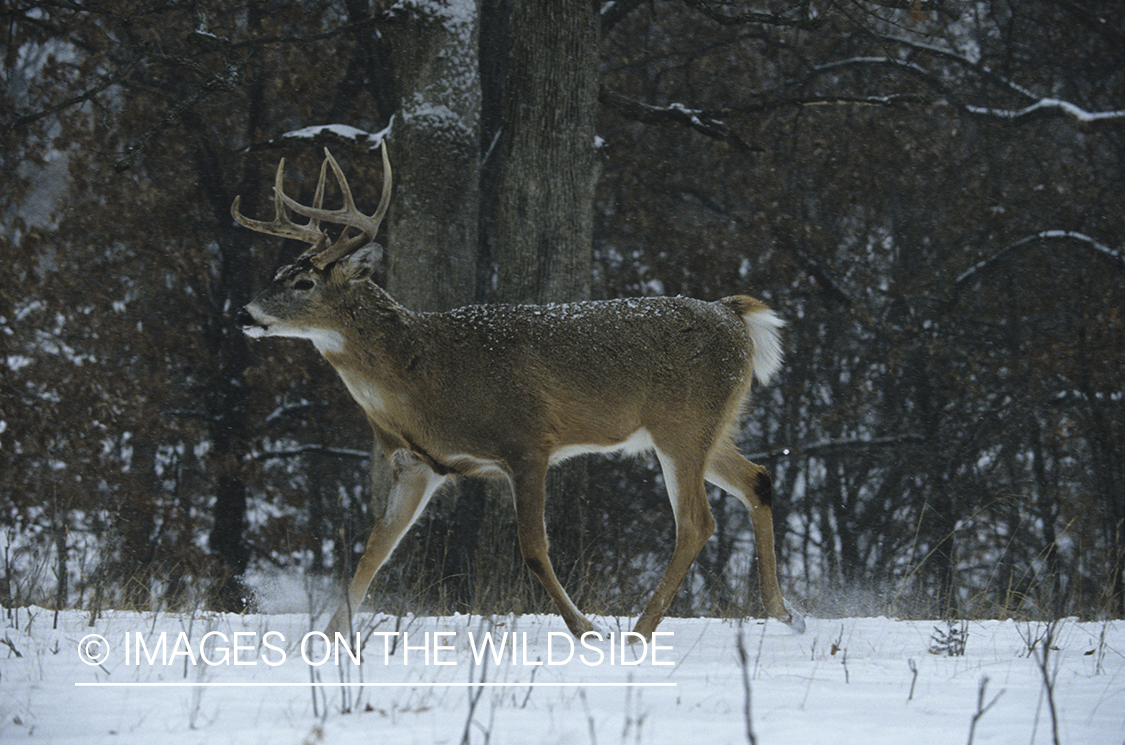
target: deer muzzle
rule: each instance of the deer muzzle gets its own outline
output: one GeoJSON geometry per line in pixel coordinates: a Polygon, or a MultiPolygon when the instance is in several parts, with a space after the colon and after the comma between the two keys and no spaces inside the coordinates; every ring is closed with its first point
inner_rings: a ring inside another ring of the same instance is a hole
{"type": "Polygon", "coordinates": [[[248,309],[248,307],[242,307],[235,315],[234,322],[241,328],[243,332],[252,337],[260,337],[265,335],[266,326],[258,321],[248,309]]]}

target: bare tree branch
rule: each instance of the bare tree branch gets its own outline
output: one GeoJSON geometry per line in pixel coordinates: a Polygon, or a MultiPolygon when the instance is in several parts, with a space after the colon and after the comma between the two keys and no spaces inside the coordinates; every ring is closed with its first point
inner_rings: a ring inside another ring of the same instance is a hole
{"type": "Polygon", "coordinates": [[[245,149],[250,152],[268,150],[295,143],[304,143],[320,146],[334,145],[353,146],[362,146],[372,150],[377,149],[379,145],[391,132],[393,125],[393,116],[391,124],[377,132],[371,132],[343,124],[314,125],[284,133],[279,136],[260,143],[252,144],[245,149]]]}
{"type": "Polygon", "coordinates": [[[755,151],[760,149],[745,142],[725,123],[715,118],[713,114],[702,110],[690,109],[680,104],[674,104],[664,107],[653,106],[622,95],[602,86],[599,93],[599,102],[625,117],[632,120],[644,123],[681,123],[711,138],[727,142],[743,152],[755,151]]]}
{"type": "MultiPolygon", "coordinates": [[[[939,57],[952,62],[984,81],[1000,86],[1007,92],[1031,102],[1027,106],[1012,108],[993,106],[982,106],[960,101],[954,103],[968,114],[1017,122],[1052,117],[1068,117],[1080,123],[1089,124],[1117,123],[1125,121],[1125,109],[1109,111],[1092,111],[1071,102],[1051,97],[1042,97],[1011,79],[951,49],[898,36],[882,35],[880,39],[903,46],[920,53],[939,57]]],[[[935,88],[952,97],[952,90],[937,77],[915,62],[906,62],[890,57],[872,57],[843,60],[817,68],[819,72],[842,66],[870,64],[894,67],[913,73],[935,88]]]]}
{"type": "Polygon", "coordinates": [[[684,0],[685,5],[699,12],[721,25],[760,24],[789,27],[810,30],[818,28],[826,22],[828,16],[813,17],[808,13],[808,3],[801,3],[802,14],[793,16],[776,14],[741,8],[736,3],[729,0],[684,0]]]}
{"type": "Polygon", "coordinates": [[[202,84],[190,95],[174,105],[161,120],[144,132],[125,157],[118,160],[113,166],[115,171],[122,172],[129,169],[147,149],[154,139],[186,111],[192,108],[208,94],[218,91],[229,91],[238,84],[241,73],[241,69],[229,69],[230,76],[217,75],[202,84]]]}
{"type": "Polygon", "coordinates": [[[855,448],[863,448],[892,446],[907,442],[922,442],[926,439],[920,434],[904,433],[882,437],[828,440],[789,447],[778,448],[768,451],[747,454],[747,458],[754,461],[785,456],[799,457],[828,452],[840,451],[855,448]]]}
{"type": "MultiPolygon", "coordinates": [[[[174,68],[188,68],[203,80],[192,93],[173,105],[163,117],[140,136],[136,144],[113,165],[118,172],[129,169],[156,138],[182,114],[195,106],[211,92],[234,90],[241,82],[243,61],[239,59],[239,53],[249,49],[282,44],[301,44],[333,38],[377,25],[393,23],[393,14],[388,11],[353,22],[339,25],[319,33],[262,37],[234,40],[198,28],[190,36],[190,41],[210,51],[220,52],[225,60],[222,70],[215,71],[188,57],[165,54],[129,32],[129,25],[136,21],[97,4],[78,3],[61,0],[50,4],[53,8],[87,16],[99,16],[125,28],[120,46],[129,56],[117,68],[102,75],[93,85],[49,107],[36,111],[10,112],[0,119],[0,131],[6,137],[19,128],[43,119],[55,116],[72,107],[92,101],[100,94],[112,87],[124,83],[136,70],[162,64],[174,68]]],[[[32,18],[20,18],[21,22],[37,22],[32,18]]]]}
{"type": "Polygon", "coordinates": [[[260,451],[251,454],[255,459],[264,461],[268,460],[283,459],[301,456],[310,453],[317,453],[361,460],[370,460],[373,452],[343,448],[337,448],[315,444],[306,444],[287,449],[260,451]]]}
{"type": "Polygon", "coordinates": [[[749,98],[759,97],[759,101],[712,110],[690,108],[678,103],[662,107],[650,105],[627,97],[603,86],[599,94],[599,102],[626,118],[643,123],[681,123],[711,138],[727,142],[743,152],[761,152],[760,147],[746,143],[721,117],[754,113],[790,108],[837,105],[870,106],[890,106],[905,103],[919,103],[926,99],[916,94],[897,94],[882,96],[827,95],[823,96],[780,96],[769,93],[749,94],[749,98]]]}
{"type": "Polygon", "coordinates": [[[1059,116],[1069,117],[1080,123],[1091,124],[1109,122],[1117,123],[1125,121],[1125,110],[1092,112],[1067,101],[1050,98],[1043,98],[1028,106],[1018,109],[1006,109],[968,105],[963,107],[968,113],[983,116],[993,117],[1014,122],[1036,118],[1059,116]]]}
{"type": "Polygon", "coordinates": [[[91,101],[99,94],[120,82],[133,71],[144,57],[143,52],[137,52],[116,71],[102,75],[94,85],[81,92],[64,99],[57,104],[42,110],[20,114],[11,111],[4,124],[4,136],[11,134],[14,130],[48,117],[54,116],[74,106],[91,101]]]}
{"type": "Polygon", "coordinates": [[[1040,241],[1059,240],[1075,242],[1080,246],[1105,256],[1125,270],[1125,253],[1104,244],[1089,236],[1075,231],[1059,230],[1047,230],[1025,237],[1006,246],[992,255],[969,268],[956,278],[953,283],[954,287],[958,288],[967,281],[998,261],[1017,250],[1040,241]]]}

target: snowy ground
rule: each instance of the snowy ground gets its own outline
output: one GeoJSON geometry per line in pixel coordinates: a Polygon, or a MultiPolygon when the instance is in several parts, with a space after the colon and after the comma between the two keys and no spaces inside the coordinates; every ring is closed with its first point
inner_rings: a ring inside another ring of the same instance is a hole
{"type": "Polygon", "coordinates": [[[757,743],[965,744],[978,703],[987,709],[975,724],[974,743],[1052,743],[1052,698],[1060,743],[1121,745],[1125,740],[1125,622],[1095,623],[1060,621],[1046,667],[1055,684],[1048,698],[1040,659],[1028,646],[1041,648],[1045,625],[1010,622],[969,622],[963,656],[934,654],[936,623],[879,618],[809,619],[805,635],[795,635],[779,624],[708,619],[665,619],[657,650],[627,643],[623,665],[620,641],[627,619],[594,619],[615,640],[574,646],[555,616],[412,618],[362,616],[377,634],[367,637],[360,666],[346,655],[320,663],[325,646],[308,636],[309,618],[299,614],[235,616],[110,613],[88,626],[88,613],[30,608],[8,612],[0,641],[0,741],[14,742],[139,743],[460,743],[467,732],[472,743],[747,743],[746,693],[749,686],[751,724],[757,743]],[[508,638],[500,664],[484,646],[508,638]],[[737,641],[741,632],[747,663],[740,665],[737,641]],[[82,654],[104,656],[96,665],[82,654]]]}

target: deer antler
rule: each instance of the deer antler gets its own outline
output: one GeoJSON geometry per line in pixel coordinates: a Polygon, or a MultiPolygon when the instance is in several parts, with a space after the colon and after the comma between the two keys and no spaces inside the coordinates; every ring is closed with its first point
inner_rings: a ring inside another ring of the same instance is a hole
{"type": "Polygon", "coordinates": [[[307,259],[320,270],[374,240],[389,205],[392,176],[385,140],[381,146],[384,171],[384,178],[380,204],[373,215],[365,215],[356,207],[347,180],[337,162],[326,147],[312,207],[301,205],[283,192],[284,157],[279,163],[274,186],[275,219],[270,222],[254,220],[243,216],[239,211],[240,197],[236,197],[231,208],[232,217],[243,226],[260,233],[299,240],[311,245],[297,260],[307,259]],[[344,204],[341,209],[327,210],[322,207],[325,187],[327,167],[331,167],[343,196],[344,204]],[[344,226],[339,238],[331,245],[327,245],[330,236],[319,227],[322,221],[344,226]],[[301,225],[294,223],[287,214],[286,208],[309,219],[307,224],[301,225]],[[350,228],[358,229],[360,234],[349,237],[350,228]]]}

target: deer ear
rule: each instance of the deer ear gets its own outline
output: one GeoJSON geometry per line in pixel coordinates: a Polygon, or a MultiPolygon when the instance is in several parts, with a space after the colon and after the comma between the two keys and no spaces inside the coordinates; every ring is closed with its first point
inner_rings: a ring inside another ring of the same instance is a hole
{"type": "Polygon", "coordinates": [[[375,270],[383,254],[383,248],[377,243],[371,243],[360,248],[340,261],[340,268],[349,281],[362,281],[368,279],[375,270]]]}

